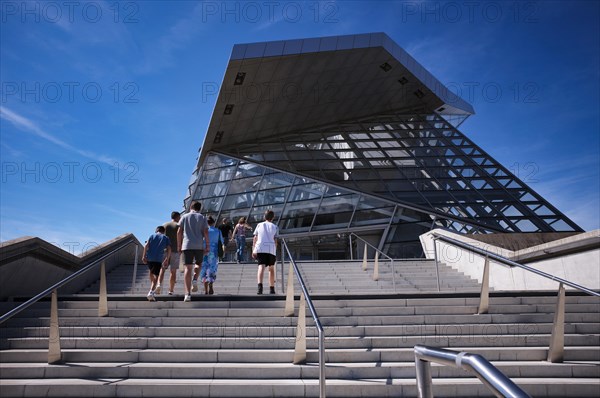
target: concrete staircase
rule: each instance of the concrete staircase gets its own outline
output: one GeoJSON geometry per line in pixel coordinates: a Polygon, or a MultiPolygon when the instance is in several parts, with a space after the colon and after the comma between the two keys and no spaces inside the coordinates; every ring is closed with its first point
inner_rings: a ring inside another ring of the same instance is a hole
{"type": "MultiPolygon", "coordinates": [[[[340,261],[336,262],[297,262],[310,294],[334,295],[345,294],[385,294],[394,293],[392,281],[392,268],[389,262],[381,261],[379,265],[379,277],[377,281],[372,280],[374,263],[370,260],[366,271],[362,271],[362,261],[340,261]]],[[[394,268],[396,288],[395,292],[404,293],[431,292],[437,291],[437,280],[434,260],[411,260],[396,260],[394,268]]],[[[214,286],[219,295],[254,295],[256,291],[256,278],[257,268],[256,263],[236,263],[227,262],[219,264],[218,279],[214,286]]],[[[440,263],[440,290],[444,292],[480,292],[479,283],[450,267],[440,263]]],[[[114,269],[107,274],[108,293],[120,294],[124,292],[131,292],[134,269],[133,265],[124,265],[114,269]]],[[[133,294],[140,295],[149,291],[148,271],[146,265],[140,264],[137,269],[133,294]]],[[[175,292],[183,293],[183,274],[178,272],[175,292]]],[[[87,294],[98,294],[99,281],[81,292],[87,294]]],[[[280,292],[280,263],[276,263],[276,282],[280,292]]],[[[284,264],[284,281],[287,281],[289,263],[284,264]]],[[[169,272],[167,272],[162,287],[168,287],[169,272]]],[[[265,271],[264,281],[266,286],[269,278],[265,271]]]]}
{"type": "MultiPolygon", "coordinates": [[[[147,272],[143,267],[131,295],[132,265],[120,266],[109,274],[109,317],[98,318],[93,293],[98,288],[92,285],[83,294],[64,297],[59,303],[63,364],[47,365],[49,302],[40,302],[2,325],[0,345],[0,396],[86,396],[319,397],[317,341],[312,319],[308,318],[308,362],[304,365],[292,365],[297,318],[283,318],[284,295],[255,296],[255,265],[222,264],[215,296],[194,295],[192,302],[183,303],[179,281],[175,296],[161,295],[157,302],[146,302],[147,272]]],[[[359,267],[339,263],[303,264],[303,274],[315,299],[314,303],[326,331],[327,397],[416,397],[413,345],[420,344],[467,351],[483,355],[534,397],[597,397],[600,390],[600,300],[587,296],[567,296],[564,363],[552,364],[545,361],[553,317],[555,293],[492,295],[489,314],[476,315],[478,299],[471,293],[420,293],[416,291],[387,295],[381,281],[371,281],[359,267]],[[370,289],[371,293],[343,292],[357,286],[370,289]]],[[[435,397],[460,397],[493,396],[476,378],[462,370],[432,365],[435,397]]]]}

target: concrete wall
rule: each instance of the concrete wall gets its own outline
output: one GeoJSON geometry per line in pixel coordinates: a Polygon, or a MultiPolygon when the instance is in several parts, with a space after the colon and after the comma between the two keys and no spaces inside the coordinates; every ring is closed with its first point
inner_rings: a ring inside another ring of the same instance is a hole
{"type": "MultiPolygon", "coordinates": [[[[440,229],[436,229],[420,236],[421,243],[427,258],[434,259],[434,233],[448,237],[504,257],[513,261],[523,263],[533,268],[575,283],[592,290],[600,290],[600,230],[583,233],[540,245],[517,251],[513,251],[474,240],[467,236],[440,229]]],[[[525,270],[514,267],[510,267],[490,259],[490,288],[499,291],[534,290],[558,290],[558,283],[525,270]]],[[[437,254],[440,261],[481,282],[484,268],[484,257],[448,243],[438,240],[437,245],[437,254]]]]}
{"type": "MultiPolygon", "coordinates": [[[[141,261],[142,246],[132,234],[124,234],[85,253],[81,257],[73,255],[49,243],[34,237],[25,237],[2,243],[0,247],[0,300],[4,301],[12,297],[21,297],[30,298],[40,293],[115,249],[126,242],[131,241],[128,245],[105,259],[105,267],[107,272],[116,265],[128,262],[134,263],[135,249],[137,245],[139,252],[139,261],[141,261]]],[[[100,265],[60,289],[58,294],[69,294],[77,292],[99,279],[100,265]]]]}

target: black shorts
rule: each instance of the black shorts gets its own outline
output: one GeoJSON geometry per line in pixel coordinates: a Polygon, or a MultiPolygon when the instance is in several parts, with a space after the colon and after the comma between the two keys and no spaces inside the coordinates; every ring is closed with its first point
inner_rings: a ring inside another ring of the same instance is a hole
{"type": "Polygon", "coordinates": [[[160,269],[161,271],[162,266],[161,262],[156,262],[148,261],[147,265],[151,273],[157,276],[160,274],[160,269]]]}
{"type": "Polygon", "coordinates": [[[184,260],[184,265],[190,265],[194,263],[197,265],[201,265],[203,261],[204,254],[204,250],[198,249],[190,249],[186,250],[183,250],[184,260]]]}
{"type": "Polygon", "coordinates": [[[259,265],[271,266],[275,264],[276,260],[276,256],[269,253],[257,253],[257,260],[259,265]]]}

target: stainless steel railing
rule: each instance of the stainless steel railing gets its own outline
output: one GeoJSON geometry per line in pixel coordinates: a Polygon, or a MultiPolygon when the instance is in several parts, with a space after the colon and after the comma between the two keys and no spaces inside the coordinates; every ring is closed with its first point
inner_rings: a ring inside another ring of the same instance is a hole
{"type": "Polygon", "coordinates": [[[352,238],[353,236],[364,243],[363,262],[363,270],[366,270],[367,262],[367,247],[371,247],[376,253],[375,257],[375,261],[373,279],[378,281],[378,260],[380,255],[387,258],[391,262],[392,280],[392,285],[394,293],[396,289],[395,272],[395,264],[393,258],[389,256],[353,232],[348,235],[349,239],[350,256],[353,260],[352,243],[352,238]]]}
{"type": "Polygon", "coordinates": [[[318,332],[319,372],[319,389],[321,398],[326,398],[325,352],[325,343],[324,345],[325,334],[324,330],[298,267],[284,239],[280,238],[282,245],[282,266],[281,271],[283,276],[283,271],[286,253],[290,262],[286,292],[286,302],[284,316],[294,316],[294,283],[293,275],[295,275],[301,290],[300,304],[298,314],[298,324],[296,336],[296,343],[293,363],[298,364],[306,362],[306,317],[305,308],[308,306],[318,332]]]}
{"type": "Polygon", "coordinates": [[[430,361],[447,366],[457,367],[474,373],[497,397],[524,398],[531,397],[529,395],[482,356],[465,352],[458,352],[445,349],[417,345],[414,347],[417,385],[418,398],[433,398],[432,387],[432,378],[430,368],[430,361]]]}
{"type": "Polygon", "coordinates": [[[559,283],[559,287],[550,343],[547,360],[550,362],[561,362],[564,354],[564,333],[565,311],[565,285],[592,296],[600,297],[599,293],[575,283],[547,273],[526,265],[515,262],[497,254],[474,246],[432,231],[431,232],[433,236],[434,252],[436,269],[438,265],[437,242],[439,240],[472,252],[485,257],[479,306],[478,311],[479,314],[487,313],[489,306],[489,260],[492,259],[507,266],[519,268],[559,283]]]}

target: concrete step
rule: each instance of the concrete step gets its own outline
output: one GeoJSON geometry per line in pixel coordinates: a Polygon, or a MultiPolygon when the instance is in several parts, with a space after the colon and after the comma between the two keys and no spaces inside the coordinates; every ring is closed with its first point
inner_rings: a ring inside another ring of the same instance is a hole
{"type": "MultiPolygon", "coordinates": [[[[318,380],[304,379],[283,380],[279,379],[171,379],[167,378],[155,379],[116,378],[88,379],[47,379],[32,380],[25,386],[20,379],[4,379],[2,387],[4,397],[43,397],[90,396],[100,397],[135,396],[172,397],[175,390],[178,396],[201,397],[319,397],[318,380]]],[[[327,397],[360,397],[417,396],[416,387],[414,379],[364,379],[358,380],[328,379],[327,387],[327,397]]],[[[516,378],[512,380],[532,396],[557,397],[597,397],[598,387],[598,380],[594,378],[582,378],[574,380],[570,378],[537,378],[516,378]]],[[[488,397],[494,396],[475,378],[449,379],[439,378],[433,381],[433,392],[435,396],[488,397]]]]}
{"type": "MultiPolygon", "coordinates": [[[[61,347],[67,349],[117,349],[121,348],[140,349],[216,349],[220,348],[231,349],[273,348],[280,349],[293,349],[295,341],[295,329],[292,327],[287,330],[281,330],[276,333],[282,337],[274,336],[262,336],[258,337],[246,334],[247,328],[233,330],[235,334],[229,337],[215,337],[211,335],[187,337],[153,337],[149,338],[139,337],[70,337],[61,339],[61,347]]],[[[413,336],[382,336],[361,338],[337,336],[330,338],[327,342],[328,348],[408,348],[420,344],[444,347],[455,345],[467,347],[478,347],[483,345],[504,347],[511,346],[516,348],[523,347],[533,344],[540,345],[549,345],[551,335],[537,334],[532,336],[479,335],[413,336]]],[[[48,347],[48,340],[36,337],[31,338],[10,338],[2,341],[2,349],[39,349],[48,347]]],[[[566,334],[565,339],[565,345],[594,346],[600,345],[600,335],[570,335],[566,334]]],[[[308,337],[306,342],[307,348],[318,348],[318,343],[316,337],[308,337]]],[[[206,329],[205,333],[214,333],[212,329],[206,329]]]]}
{"type": "MultiPolygon", "coordinates": [[[[115,362],[142,363],[146,362],[185,363],[223,362],[252,363],[287,363],[292,361],[293,349],[237,349],[190,349],[186,350],[168,349],[142,349],[138,350],[118,349],[99,349],[92,351],[81,349],[63,349],[63,361],[68,362],[115,362]]],[[[342,363],[365,362],[379,363],[388,362],[407,362],[414,361],[414,347],[395,347],[393,348],[327,348],[326,353],[326,362],[342,363]]],[[[548,350],[547,346],[529,346],[516,349],[510,346],[500,347],[487,346],[469,347],[450,345],[451,350],[466,351],[482,355],[490,361],[546,361],[548,350]]],[[[0,363],[10,363],[47,362],[47,348],[42,349],[16,349],[0,351],[0,363]]],[[[600,346],[572,346],[565,348],[564,362],[600,362],[600,346]]],[[[307,361],[318,362],[318,351],[312,349],[307,351],[307,361]]]]}
{"type": "MultiPolygon", "coordinates": [[[[51,366],[46,363],[0,363],[0,370],[4,379],[68,378],[76,379],[87,378],[123,378],[151,379],[158,378],[181,379],[255,379],[258,372],[263,379],[319,379],[319,363],[308,363],[304,365],[294,365],[290,361],[283,363],[249,362],[245,363],[217,362],[192,363],[170,362],[150,362],[140,363],[118,362],[68,362],[51,366]]],[[[543,361],[504,361],[491,363],[509,378],[519,377],[600,378],[600,362],[586,362],[553,364],[543,361]]],[[[342,363],[328,362],[325,369],[327,379],[358,379],[415,378],[416,374],[414,361],[410,362],[385,362],[381,363],[363,362],[342,363]]],[[[470,373],[458,368],[431,364],[431,376],[437,378],[461,378],[470,377],[470,373]]]]}

